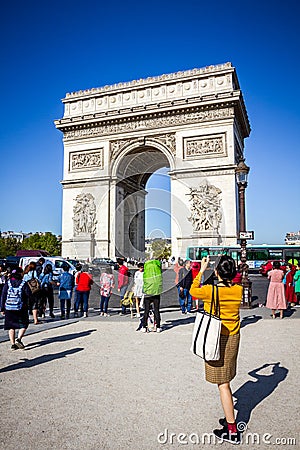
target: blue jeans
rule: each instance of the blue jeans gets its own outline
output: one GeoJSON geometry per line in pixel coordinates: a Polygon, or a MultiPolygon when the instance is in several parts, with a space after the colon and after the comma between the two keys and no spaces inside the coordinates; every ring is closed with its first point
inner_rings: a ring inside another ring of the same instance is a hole
{"type": "MultiPolygon", "coordinates": [[[[125,285],[120,288],[120,302],[122,301],[124,297],[128,287],[128,285],[125,285]]],[[[122,306],[122,314],[126,314],[126,306],[122,305],[121,308],[122,306]]]]}
{"type": "Polygon", "coordinates": [[[86,314],[88,311],[88,303],[90,291],[78,291],[77,289],[76,293],[77,292],[75,303],[75,312],[78,312],[78,309],[81,302],[83,302],[83,310],[86,314]]]}
{"type": "Polygon", "coordinates": [[[111,296],[106,297],[101,295],[100,306],[100,312],[103,312],[103,307],[104,309],[104,313],[107,313],[108,308],[108,304],[110,297],[111,296]]]}
{"type": "MultiPolygon", "coordinates": [[[[179,295],[179,302],[182,312],[185,313],[186,311],[189,312],[191,311],[192,303],[192,297],[190,294],[188,289],[184,288],[183,290],[184,296],[182,299],[179,295]]],[[[178,288],[178,294],[181,292],[179,286],[178,288]]]]}

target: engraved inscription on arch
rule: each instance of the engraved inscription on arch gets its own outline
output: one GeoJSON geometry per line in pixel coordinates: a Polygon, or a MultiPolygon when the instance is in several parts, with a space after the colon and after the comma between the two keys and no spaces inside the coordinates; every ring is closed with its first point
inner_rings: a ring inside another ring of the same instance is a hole
{"type": "Polygon", "coordinates": [[[103,168],[103,148],[99,149],[80,152],[71,152],[69,158],[69,171],[73,171],[90,169],[103,168]]]}
{"type": "Polygon", "coordinates": [[[223,156],[227,156],[225,134],[219,134],[217,135],[213,135],[199,136],[191,138],[184,138],[184,159],[194,159],[223,156]]]}

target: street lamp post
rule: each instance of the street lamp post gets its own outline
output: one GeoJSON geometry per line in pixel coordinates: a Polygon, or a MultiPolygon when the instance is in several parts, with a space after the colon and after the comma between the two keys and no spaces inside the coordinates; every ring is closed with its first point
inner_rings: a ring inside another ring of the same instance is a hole
{"type": "MultiPolygon", "coordinates": [[[[245,159],[241,159],[238,164],[235,170],[236,176],[236,180],[238,187],[239,220],[239,232],[246,232],[246,225],[245,202],[245,191],[247,187],[248,183],[248,176],[250,169],[245,163],[245,159]]],[[[241,258],[240,258],[242,269],[242,280],[243,292],[242,307],[247,308],[251,308],[251,303],[252,291],[251,286],[252,284],[248,276],[247,253],[247,240],[243,238],[240,239],[241,253],[241,258]]]]}

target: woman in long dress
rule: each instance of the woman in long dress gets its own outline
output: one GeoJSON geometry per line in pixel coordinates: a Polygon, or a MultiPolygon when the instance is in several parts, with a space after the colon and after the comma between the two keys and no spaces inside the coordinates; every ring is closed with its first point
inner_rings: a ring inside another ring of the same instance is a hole
{"type": "Polygon", "coordinates": [[[272,318],[275,319],[276,317],[276,310],[279,310],[280,314],[280,319],[283,319],[283,310],[287,309],[287,306],[285,297],[283,280],[284,276],[284,272],[280,268],[280,261],[273,261],[273,270],[269,271],[268,276],[270,282],[267,295],[267,300],[266,307],[272,309],[272,318]]]}

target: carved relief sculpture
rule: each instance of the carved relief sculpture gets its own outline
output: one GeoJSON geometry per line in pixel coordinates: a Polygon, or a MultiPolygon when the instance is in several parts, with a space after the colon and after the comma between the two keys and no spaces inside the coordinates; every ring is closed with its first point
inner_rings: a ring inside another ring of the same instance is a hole
{"type": "Polygon", "coordinates": [[[90,152],[92,151],[78,152],[70,153],[70,166],[69,166],[71,171],[75,170],[93,168],[103,168],[103,149],[99,149],[99,150],[90,152]]]}
{"type": "Polygon", "coordinates": [[[210,156],[210,155],[214,157],[218,155],[223,156],[226,154],[225,149],[225,138],[224,134],[219,136],[209,136],[199,137],[196,139],[186,139],[184,142],[185,158],[198,158],[210,156]]]}
{"type": "Polygon", "coordinates": [[[222,191],[218,188],[212,185],[204,184],[200,185],[198,189],[190,188],[190,193],[189,193],[191,205],[191,215],[188,219],[192,224],[195,231],[218,231],[220,224],[222,220],[221,203],[220,195],[222,191]]]}
{"type": "Polygon", "coordinates": [[[81,234],[95,234],[97,221],[96,220],[96,208],[93,195],[88,193],[89,194],[82,194],[78,195],[75,200],[77,202],[73,208],[74,217],[73,215],[74,232],[74,236],[77,236],[81,234]]]}

